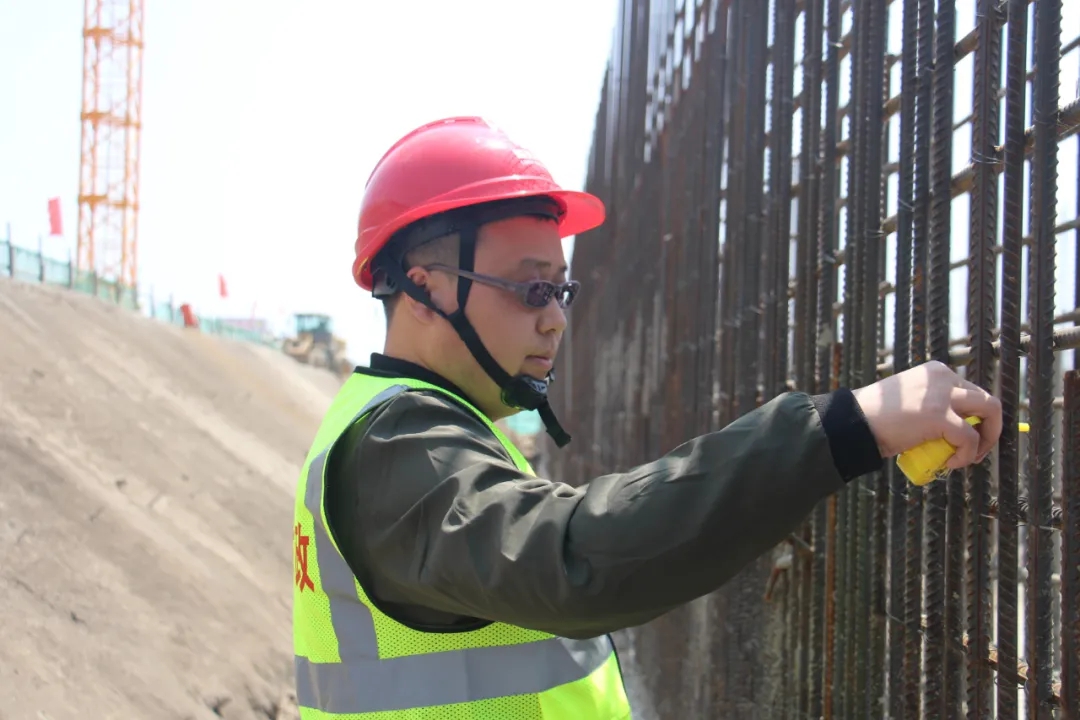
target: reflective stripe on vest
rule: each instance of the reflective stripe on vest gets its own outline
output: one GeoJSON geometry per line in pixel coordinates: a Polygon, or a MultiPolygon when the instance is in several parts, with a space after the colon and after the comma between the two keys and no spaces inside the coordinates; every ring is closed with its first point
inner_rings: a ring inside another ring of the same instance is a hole
{"type": "MultiPolygon", "coordinates": [[[[331,538],[324,521],[323,502],[325,461],[342,431],[308,462],[302,504],[312,519],[311,540],[315,572],[311,582],[328,601],[330,630],[336,640],[339,662],[315,662],[298,651],[295,661],[298,704],[303,709],[316,709],[318,718],[340,716],[361,717],[369,713],[393,713],[377,717],[397,717],[397,711],[477,702],[500,698],[556,693],[573,683],[587,682],[548,706],[558,708],[557,717],[628,719],[630,712],[609,637],[572,640],[521,630],[536,636],[516,643],[438,651],[432,647],[418,647],[416,653],[382,658],[373,612],[353,574],[331,538]]],[[[428,389],[426,383],[393,384],[374,395],[345,427],[412,386],[428,389]]],[[[414,632],[418,645],[447,634],[414,632]]],[[[515,449],[515,463],[528,465],[515,449]]],[[[549,717],[544,710],[528,717],[549,717]]],[[[354,376],[353,382],[365,382],[363,376],[354,376]]],[[[297,612],[304,612],[298,597],[297,612]]]]}

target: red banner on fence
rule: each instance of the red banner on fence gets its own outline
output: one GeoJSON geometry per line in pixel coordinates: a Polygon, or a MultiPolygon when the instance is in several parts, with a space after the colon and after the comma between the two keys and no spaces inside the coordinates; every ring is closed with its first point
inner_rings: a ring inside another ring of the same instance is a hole
{"type": "Polygon", "coordinates": [[[49,230],[50,235],[55,236],[62,235],[62,228],[61,213],[60,198],[56,197],[48,200],[49,230]]]}

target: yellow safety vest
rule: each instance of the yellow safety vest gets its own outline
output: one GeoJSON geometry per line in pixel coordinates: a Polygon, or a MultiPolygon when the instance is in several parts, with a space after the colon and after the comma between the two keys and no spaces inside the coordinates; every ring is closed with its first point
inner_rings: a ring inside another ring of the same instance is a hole
{"type": "Polygon", "coordinates": [[[329,531],[323,499],[325,461],[337,441],[352,424],[399,393],[415,388],[445,393],[484,420],[521,470],[533,474],[528,462],[498,428],[475,407],[439,387],[411,379],[378,377],[356,373],[343,386],[326,415],[299,476],[293,533],[294,557],[294,641],[297,696],[302,720],[342,719],[397,720],[623,720],[632,717],[615,651],[608,635],[586,640],[571,640],[498,622],[473,631],[425,632],[411,629],[378,611],[354,576],[329,531]]]}

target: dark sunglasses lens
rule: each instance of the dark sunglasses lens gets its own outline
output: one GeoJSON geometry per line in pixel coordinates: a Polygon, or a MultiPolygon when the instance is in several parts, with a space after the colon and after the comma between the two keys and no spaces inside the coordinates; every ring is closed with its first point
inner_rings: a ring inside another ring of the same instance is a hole
{"type": "Polygon", "coordinates": [[[558,285],[545,281],[535,281],[531,282],[525,295],[525,301],[529,306],[537,308],[546,308],[554,297],[560,307],[565,308],[571,304],[578,291],[579,286],[577,282],[572,281],[558,285]]]}
{"type": "Polygon", "coordinates": [[[535,281],[530,283],[524,299],[529,306],[537,308],[542,308],[547,307],[558,288],[551,283],[544,281],[535,281]]]}

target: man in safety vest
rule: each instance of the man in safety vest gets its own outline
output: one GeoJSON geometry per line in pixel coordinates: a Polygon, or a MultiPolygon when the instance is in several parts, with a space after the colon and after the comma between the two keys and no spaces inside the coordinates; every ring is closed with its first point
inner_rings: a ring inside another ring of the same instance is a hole
{"type": "Polygon", "coordinates": [[[561,239],[600,226],[606,211],[597,197],[560,188],[540,162],[498,130],[478,118],[452,118],[424,125],[399,140],[378,163],[367,184],[360,214],[353,275],[358,284],[386,302],[388,323],[385,349],[348,379],[324,418],[299,479],[294,528],[294,615],[297,694],[303,718],[622,720],[631,714],[609,632],[643,623],[714,590],[797,528],[817,503],[853,479],[882,467],[883,459],[940,436],[958,447],[949,467],[961,468],[985,457],[1001,434],[1001,404],[939,363],[926,364],[859,389],[818,396],[787,392],[719,431],[694,438],[652,463],[575,487],[537,476],[493,422],[524,409],[537,409],[556,445],[570,441],[547,402],[552,367],[579,283],[568,279],[561,239]],[[975,429],[962,419],[974,415],[984,419],[975,429]]]}

